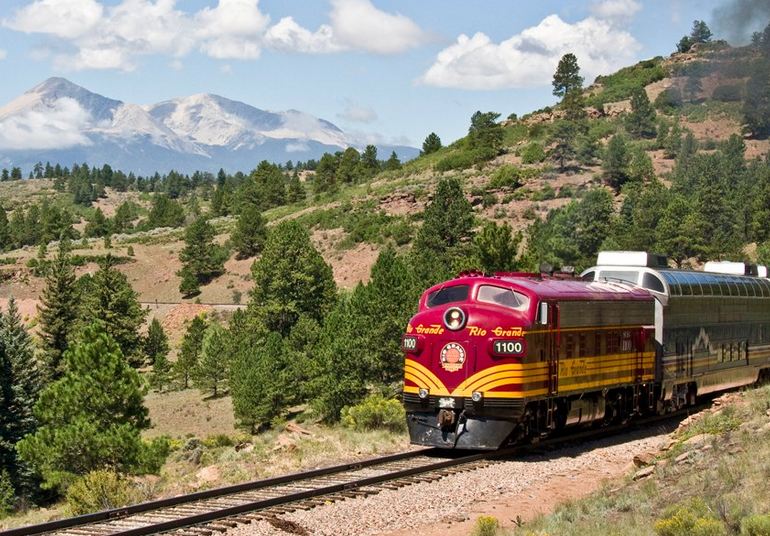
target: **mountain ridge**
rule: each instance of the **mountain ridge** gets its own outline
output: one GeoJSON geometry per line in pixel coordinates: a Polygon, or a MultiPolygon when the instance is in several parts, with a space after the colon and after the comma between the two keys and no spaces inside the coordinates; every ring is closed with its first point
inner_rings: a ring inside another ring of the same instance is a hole
{"type": "MultiPolygon", "coordinates": [[[[117,168],[138,173],[166,172],[172,169],[182,172],[252,169],[262,159],[279,163],[289,160],[319,159],[324,152],[335,152],[348,147],[359,147],[345,132],[329,121],[295,109],[279,112],[264,110],[246,103],[211,93],[201,93],[148,105],[128,103],[100,95],[61,77],[50,77],[0,108],[0,127],[6,134],[0,134],[0,166],[17,166],[28,169],[40,160],[66,164],[85,161],[92,165],[108,164],[117,168]],[[36,146],[38,139],[47,141],[36,146]]],[[[404,160],[414,157],[420,152],[415,148],[404,146],[377,145],[383,159],[393,150],[404,160]]]]}

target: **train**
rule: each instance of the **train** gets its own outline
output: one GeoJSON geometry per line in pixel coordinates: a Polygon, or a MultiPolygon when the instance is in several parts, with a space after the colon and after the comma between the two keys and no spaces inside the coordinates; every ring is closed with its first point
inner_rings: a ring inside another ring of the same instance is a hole
{"type": "Polygon", "coordinates": [[[597,264],[578,275],[558,272],[486,274],[469,271],[426,290],[420,298],[417,312],[410,320],[400,342],[405,355],[403,397],[411,443],[448,449],[492,450],[578,427],[624,422],[638,416],[660,414],[695,405],[698,397],[770,379],[770,280],[753,266],[740,263],[708,263],[709,272],[671,269],[665,257],[645,252],[605,251],[598,254],[597,264]]]}

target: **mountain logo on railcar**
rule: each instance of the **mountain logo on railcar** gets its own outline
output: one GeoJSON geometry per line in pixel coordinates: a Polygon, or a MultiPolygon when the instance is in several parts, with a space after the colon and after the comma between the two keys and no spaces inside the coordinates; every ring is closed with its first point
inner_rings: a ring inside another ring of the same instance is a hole
{"type": "Polygon", "coordinates": [[[461,369],[466,359],[466,350],[458,343],[454,342],[450,342],[443,347],[440,354],[440,359],[442,367],[449,372],[454,372],[461,369]]]}

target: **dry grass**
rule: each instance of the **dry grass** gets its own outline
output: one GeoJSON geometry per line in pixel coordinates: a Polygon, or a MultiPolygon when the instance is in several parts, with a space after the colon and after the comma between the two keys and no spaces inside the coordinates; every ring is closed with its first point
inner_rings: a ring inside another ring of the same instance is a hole
{"type": "Polygon", "coordinates": [[[694,421],[681,429],[677,435],[677,443],[659,458],[653,477],[634,482],[629,477],[626,481],[609,485],[589,498],[565,504],[552,513],[510,533],[529,535],[655,535],[655,522],[667,514],[672,504],[686,510],[699,499],[704,500],[709,517],[717,520],[724,534],[741,534],[741,523],[750,516],[770,513],[770,497],[767,493],[767,482],[770,477],[770,386],[746,391],[738,402],[694,421]],[[703,441],[685,442],[700,434],[706,434],[703,441]]]}
{"type": "Polygon", "coordinates": [[[183,438],[193,436],[204,438],[221,434],[233,436],[237,434],[232,406],[232,401],[229,396],[213,399],[204,399],[202,393],[196,389],[163,393],[151,392],[145,398],[145,404],[149,410],[152,427],[143,434],[149,438],[153,437],[164,436],[175,438],[183,438]]]}

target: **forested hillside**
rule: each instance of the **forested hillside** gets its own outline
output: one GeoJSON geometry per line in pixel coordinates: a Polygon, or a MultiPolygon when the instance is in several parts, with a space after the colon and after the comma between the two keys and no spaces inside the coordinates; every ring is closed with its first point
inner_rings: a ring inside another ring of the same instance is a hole
{"type": "Polygon", "coordinates": [[[542,262],[581,269],[591,265],[602,247],[663,252],[678,266],[698,266],[707,259],[770,261],[770,26],[741,49],[712,40],[705,24],[698,21],[671,57],[646,60],[584,86],[579,57],[564,55],[553,78],[553,93],[559,104],[521,117],[482,110],[471,117],[467,136],[445,147],[434,132],[426,136],[421,157],[406,163],[368,147],[362,154],[352,148],[308,162],[258,163],[251,172],[141,177],[87,164],[41,163],[32,170],[4,170],[0,187],[0,294],[6,304],[0,323],[0,399],[11,411],[0,425],[0,513],[81,493],[100,477],[122,491],[132,487],[123,476],[158,472],[177,444],[161,437],[150,442],[140,433],[151,425],[143,400],[148,390],[163,397],[193,388],[210,398],[231,397],[236,423],[250,435],[270,430],[290,418],[365,428],[375,422],[400,427],[400,405],[391,399],[401,391],[400,336],[422,290],[467,268],[486,271],[537,270],[542,262]],[[190,303],[182,320],[156,305],[148,311],[141,303],[190,303]],[[224,314],[204,306],[211,302],[246,306],[224,314]]]}

